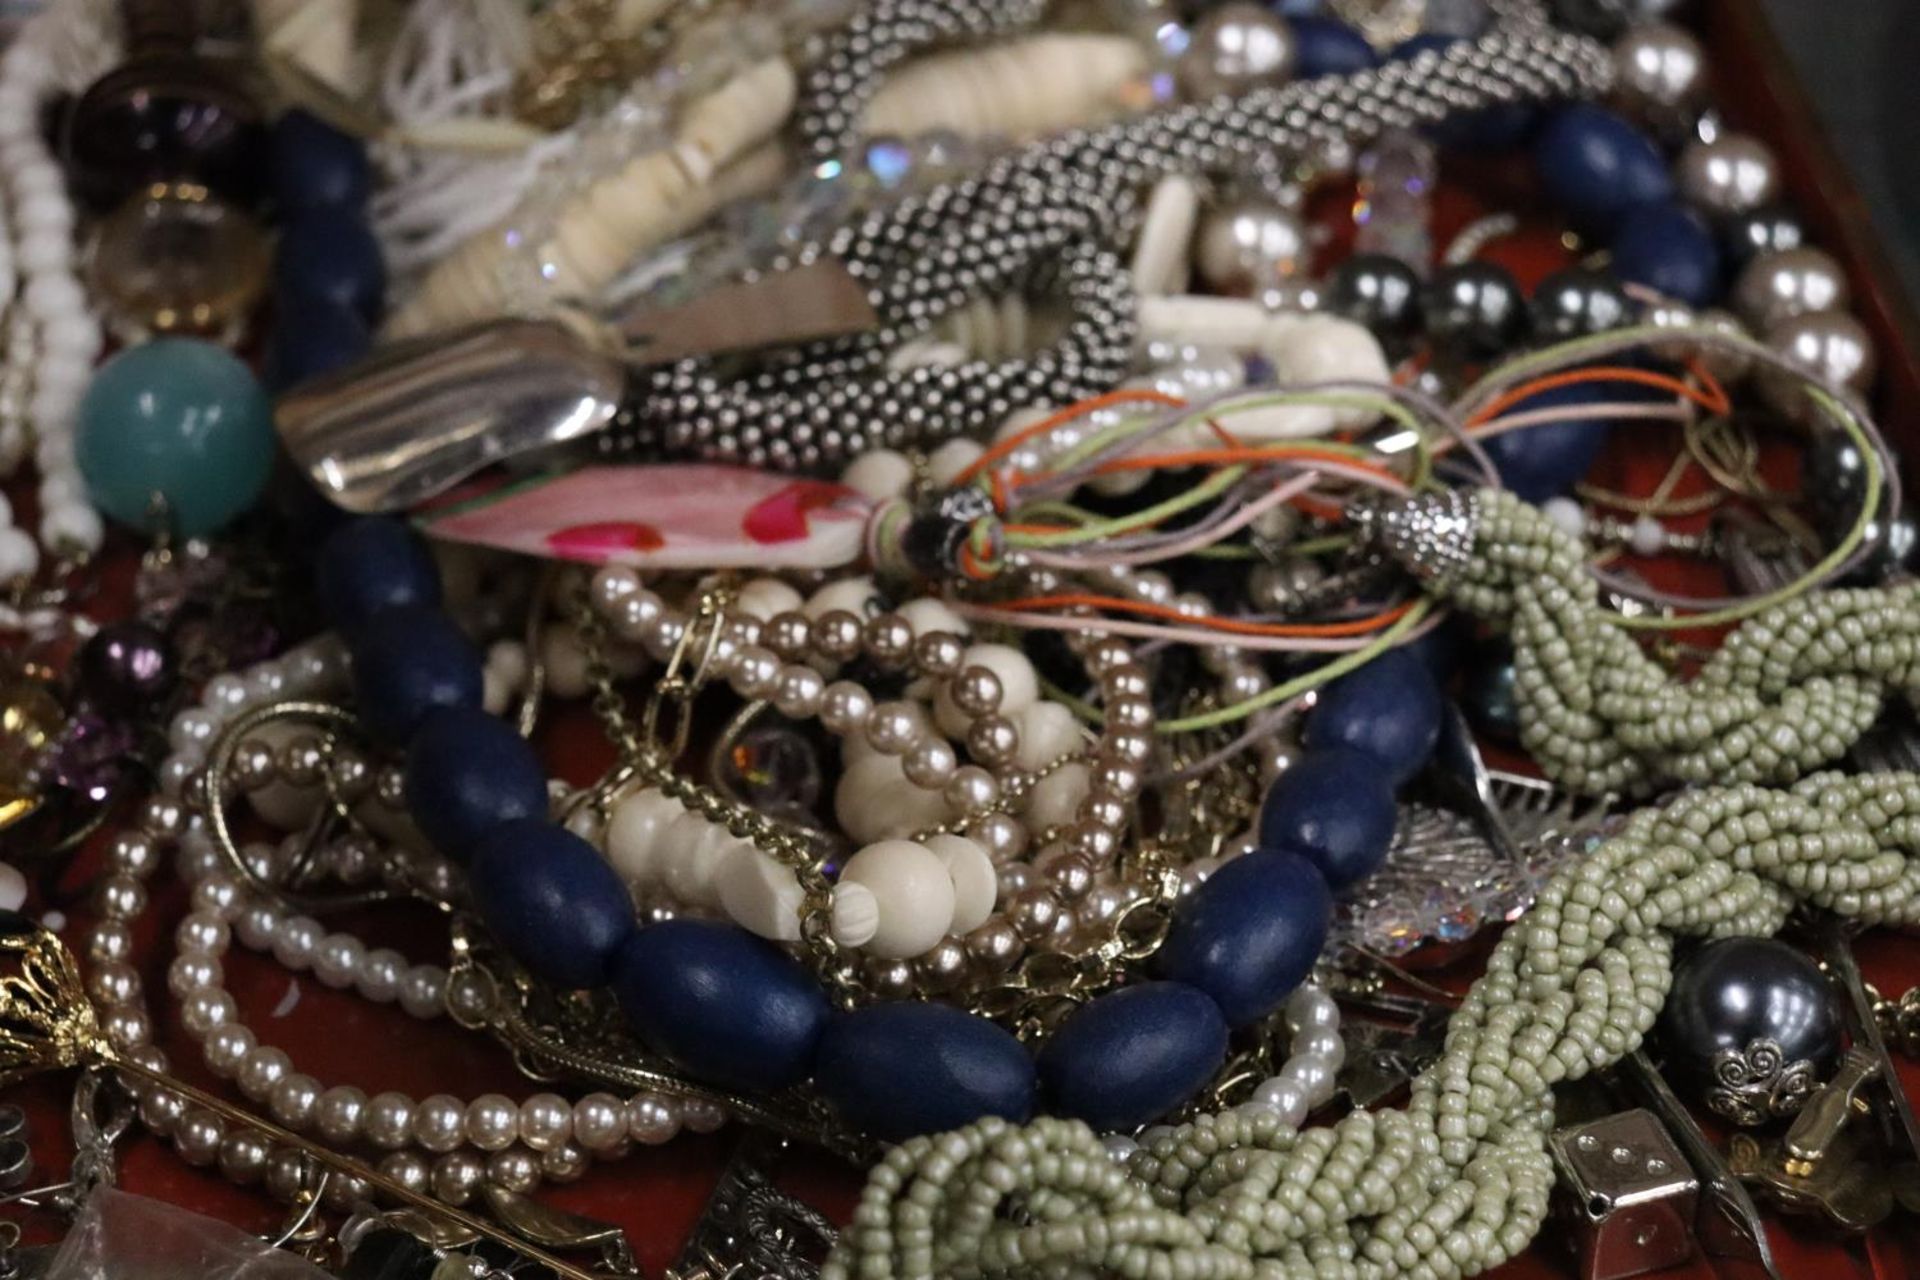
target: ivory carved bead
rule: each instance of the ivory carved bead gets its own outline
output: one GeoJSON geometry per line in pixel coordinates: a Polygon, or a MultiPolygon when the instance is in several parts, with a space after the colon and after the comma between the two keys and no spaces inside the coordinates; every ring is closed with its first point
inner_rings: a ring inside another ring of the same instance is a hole
{"type": "Polygon", "coordinates": [[[684,812],[683,804],[654,788],[645,788],[626,795],[613,808],[605,833],[605,850],[609,861],[617,873],[630,883],[644,885],[658,879],[661,869],[659,854],[661,838],[667,827],[684,812]]]}
{"type": "Polygon", "coordinates": [[[990,857],[977,842],[962,836],[942,834],[927,839],[925,845],[944,865],[954,890],[954,910],[949,932],[956,934],[968,933],[983,924],[991,913],[998,894],[998,876],[990,857]]]}
{"type": "Polygon", "coordinates": [[[741,587],[733,603],[734,610],[764,623],[780,613],[801,610],[804,599],[796,589],[776,578],[764,577],[750,580],[741,587]]]}
{"type": "Polygon", "coordinates": [[[1026,798],[1023,813],[1029,827],[1037,832],[1062,826],[1074,820],[1081,801],[1088,794],[1090,774],[1086,764],[1073,762],[1059,768],[1036,782],[1026,798]]]}
{"type": "Polygon", "coordinates": [[[834,888],[830,930],[833,940],[842,947],[861,948],[871,941],[878,927],[879,919],[878,902],[873,892],[864,885],[843,880],[834,888]]]}
{"type": "Polygon", "coordinates": [[[788,942],[800,939],[799,911],[804,897],[793,870],[751,845],[742,843],[724,857],[714,872],[714,884],[720,904],[735,923],[769,940],[788,942]]]}
{"type": "Polygon", "coordinates": [[[925,846],[907,840],[883,840],[860,849],[847,863],[840,882],[862,885],[872,893],[877,907],[877,927],[865,949],[888,960],[910,958],[928,951],[949,933],[955,919],[956,896],[954,883],[941,859],[925,846]]]}
{"type": "Polygon", "coordinates": [[[882,607],[881,596],[870,577],[856,576],[834,581],[821,588],[806,600],[799,611],[810,620],[814,620],[829,612],[845,611],[862,620],[880,611],[882,607]]]}
{"type": "MultiPolygon", "coordinates": [[[[1039,697],[1038,676],[1032,664],[1020,650],[1003,644],[975,644],[967,649],[961,665],[960,679],[964,680],[969,668],[984,668],[998,680],[1000,691],[997,709],[1000,714],[1011,717],[1036,703],[1039,697]]],[[[961,737],[973,717],[956,704],[950,683],[944,683],[936,694],[935,711],[936,724],[951,737],[961,737]]]]}
{"type": "Polygon", "coordinates": [[[1064,705],[1050,701],[1034,703],[1014,717],[1018,730],[1018,745],[1013,762],[1024,770],[1037,771],[1081,746],[1086,741],[1079,719],[1064,705]]]}
{"type": "Polygon", "coordinates": [[[844,830],[857,842],[865,843],[895,837],[942,823],[948,814],[943,793],[924,790],[907,781],[899,757],[873,753],[848,765],[835,791],[835,814],[844,830]]]}

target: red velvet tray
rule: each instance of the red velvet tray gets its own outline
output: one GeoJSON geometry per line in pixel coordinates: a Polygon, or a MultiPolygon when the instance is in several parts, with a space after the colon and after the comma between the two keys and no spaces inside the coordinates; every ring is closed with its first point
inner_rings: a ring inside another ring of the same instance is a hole
{"type": "MultiPolygon", "coordinates": [[[[1784,162],[1791,195],[1818,242],[1844,260],[1853,281],[1856,309],[1878,339],[1883,369],[1878,399],[1883,427],[1903,454],[1920,450],[1920,332],[1882,263],[1859,197],[1827,147],[1763,17],[1751,0],[1711,0],[1699,16],[1718,71],[1720,97],[1731,123],[1770,140],[1784,162]]],[[[395,1088],[419,1097],[443,1091],[470,1097],[491,1089],[519,1097],[532,1090],[497,1046],[445,1023],[422,1024],[393,1007],[375,1007],[234,947],[225,964],[229,986],[261,1041],[287,1049],[298,1067],[327,1083],[354,1084],[369,1093],[395,1088]]],[[[727,1128],[711,1136],[688,1136],[593,1170],[578,1184],[541,1191],[552,1203],[623,1226],[649,1274],[673,1263],[738,1135],[727,1128]]],[[[122,1146],[122,1185],[165,1199],[262,1233],[274,1231],[282,1215],[263,1193],[235,1188],[213,1172],[187,1167],[164,1143],[139,1133],[122,1146]]],[[[1841,1279],[1920,1275],[1920,1252],[1898,1221],[1863,1241],[1841,1244],[1774,1219],[1769,1228],[1783,1276],[1841,1279]]],[[[1537,207],[1516,169],[1449,172],[1439,199],[1443,234],[1490,208],[1529,210],[1537,207]]],[[[28,1106],[39,1172],[59,1176],[67,1167],[65,1113],[70,1081],[60,1078],[26,1082],[5,1095],[28,1106]]],[[[571,707],[550,716],[540,738],[553,770],[579,781],[596,775],[609,753],[585,708],[571,707]]],[[[818,1152],[797,1151],[784,1164],[779,1180],[837,1220],[845,1220],[859,1185],[858,1172],[818,1152]]],[[[416,961],[443,960],[444,928],[421,908],[382,907],[346,922],[378,944],[395,946],[416,961]]],[[[164,874],[138,932],[137,958],[150,999],[166,990],[167,941],[185,905],[178,883],[164,874]]],[[[86,887],[99,865],[100,839],[71,865],[36,886],[28,910],[57,910],[69,917],[65,935],[76,940],[87,921],[86,887]]],[[[1627,491],[1650,491],[1667,467],[1666,441],[1651,429],[1603,460],[1602,482],[1627,491]]],[[[1920,981],[1920,945],[1881,933],[1862,940],[1860,955],[1869,979],[1892,993],[1920,981]]],[[[1544,219],[1491,251],[1530,282],[1563,262],[1567,253],[1554,226],[1544,219]]],[[[1494,1274],[1506,1280],[1573,1274],[1561,1241],[1549,1240],[1494,1274]]],[[[187,1079],[221,1089],[166,1008],[159,1039],[187,1079]]],[[[1676,562],[1651,566],[1663,586],[1709,592],[1718,586],[1698,565],[1676,562]]],[[[1722,1274],[1699,1260],[1664,1274],[1691,1280],[1722,1274]]],[[[134,551],[121,547],[113,578],[126,579],[134,551]]],[[[1908,1089],[1920,1088],[1920,1068],[1901,1064],[1908,1089]]]]}

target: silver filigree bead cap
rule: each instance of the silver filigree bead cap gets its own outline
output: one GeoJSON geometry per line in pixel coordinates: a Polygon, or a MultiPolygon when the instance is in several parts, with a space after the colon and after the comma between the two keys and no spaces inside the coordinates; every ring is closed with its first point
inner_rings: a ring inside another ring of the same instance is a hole
{"type": "Polygon", "coordinates": [[[1403,499],[1389,498],[1354,505],[1353,514],[1360,543],[1385,555],[1434,591],[1446,592],[1471,561],[1479,520],[1479,505],[1475,492],[1449,489],[1403,499]]]}

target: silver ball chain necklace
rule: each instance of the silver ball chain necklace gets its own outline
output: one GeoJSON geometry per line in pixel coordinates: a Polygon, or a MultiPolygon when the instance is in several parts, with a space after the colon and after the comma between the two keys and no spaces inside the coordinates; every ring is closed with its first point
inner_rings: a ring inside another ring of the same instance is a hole
{"type": "MultiPolygon", "coordinates": [[[[771,262],[756,277],[835,259],[866,287],[881,325],[868,333],[784,349],[733,377],[708,359],[691,358],[643,370],[633,379],[629,401],[597,443],[606,454],[696,457],[784,469],[834,468],[875,447],[928,446],[952,437],[981,435],[1026,403],[1071,403],[1107,391],[1126,375],[1136,332],[1133,291],[1120,255],[1138,190],[1163,174],[1248,172],[1277,156],[1307,156],[1360,146],[1389,131],[1418,128],[1496,104],[1598,94],[1610,80],[1609,54],[1591,39],[1552,30],[1535,0],[1501,0],[1493,28],[1479,39],[1351,76],[1329,77],[1165,110],[1107,127],[1076,131],[1008,153],[981,172],[911,196],[771,262]],[[1022,358],[890,371],[885,358],[904,342],[975,298],[1019,292],[1063,304],[1070,319],[1051,345],[1022,358]]],[[[967,5],[891,0],[861,15],[840,33],[803,90],[802,137],[815,156],[843,149],[881,70],[918,46],[962,32],[992,34],[1032,20],[1032,0],[975,0],[967,5]]]]}

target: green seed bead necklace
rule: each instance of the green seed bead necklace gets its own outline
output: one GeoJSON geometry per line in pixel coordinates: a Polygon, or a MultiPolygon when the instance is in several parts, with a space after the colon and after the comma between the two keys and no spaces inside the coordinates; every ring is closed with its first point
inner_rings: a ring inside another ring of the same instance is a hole
{"type": "Polygon", "coordinates": [[[1362,516],[1362,533],[1424,578],[1430,590],[1477,617],[1511,630],[1522,742],[1550,779],[1582,794],[1642,794],[1673,785],[1745,781],[1785,783],[1838,759],[1878,717],[1888,694],[1920,695],[1920,585],[1817,591],[1767,604],[1735,631],[1692,680],[1680,682],[1645,652],[1619,616],[1603,609],[1580,542],[1535,508],[1503,491],[1426,494],[1362,516]]]}
{"type": "Polygon", "coordinates": [[[1116,1276],[1137,1280],[1461,1278],[1494,1266],[1523,1250],[1542,1226],[1554,1177],[1547,1151],[1554,1085],[1611,1066],[1640,1045],[1668,994],[1675,938],[1773,934],[1802,902],[1868,924],[1920,924],[1920,775],[1821,773],[1783,790],[1746,783],[1691,792],[1633,816],[1614,839],[1550,880],[1533,911],[1504,937],[1450,1024],[1443,1057],[1415,1081],[1406,1110],[1351,1114],[1330,1127],[1296,1131],[1271,1113],[1205,1115],[1146,1143],[1123,1165],[1108,1157],[1097,1134],[1077,1121],[1044,1120],[1022,1127],[995,1120],[895,1147],[872,1173],[851,1226],[822,1274],[829,1280],[1116,1276]]]}

